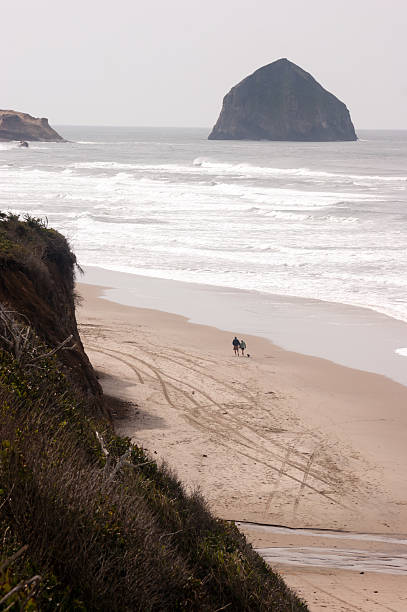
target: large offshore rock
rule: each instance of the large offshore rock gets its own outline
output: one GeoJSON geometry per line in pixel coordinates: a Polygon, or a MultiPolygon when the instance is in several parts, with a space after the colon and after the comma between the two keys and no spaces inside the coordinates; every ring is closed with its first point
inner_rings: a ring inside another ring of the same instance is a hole
{"type": "Polygon", "coordinates": [[[325,89],[308,73],[295,64],[286,59],[280,59],[259,69],[232,88],[224,98],[221,113],[208,139],[231,140],[245,140],[308,141],[353,141],[357,138],[349,112],[345,104],[325,89]]]}
{"type": "Polygon", "coordinates": [[[28,114],[11,110],[0,110],[0,141],[11,141],[15,140],[22,141],[65,141],[54,129],[50,127],[46,118],[35,118],[28,114]]]}

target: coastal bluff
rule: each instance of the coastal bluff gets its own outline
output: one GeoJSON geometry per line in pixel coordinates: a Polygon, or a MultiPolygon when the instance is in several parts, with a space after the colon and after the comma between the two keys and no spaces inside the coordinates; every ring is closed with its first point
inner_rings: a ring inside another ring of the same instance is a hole
{"type": "Polygon", "coordinates": [[[357,137],[349,112],[345,104],[325,89],[307,72],[287,59],[283,58],[260,68],[232,88],[224,98],[221,113],[213,129],[208,138],[212,140],[257,140],[322,142],[327,141],[356,141],[357,137]]]}
{"type": "MultiPolygon", "coordinates": [[[[81,301],[75,285],[75,272],[79,266],[66,238],[40,218],[0,211],[0,523],[3,532],[0,541],[0,609],[29,610],[156,611],[185,610],[208,612],[226,609],[253,612],[309,612],[306,603],[270,568],[246,540],[233,521],[214,517],[199,492],[189,493],[169,469],[139,443],[140,431],[131,436],[119,436],[114,428],[120,418],[145,409],[131,396],[121,395],[127,387],[144,387],[144,379],[132,365],[129,344],[117,355],[117,337],[105,351],[101,342],[111,325],[93,321],[79,326],[87,333],[88,347],[94,357],[114,358],[95,371],[81,341],[76,320],[76,306],[81,301]],[[125,363],[131,375],[124,384],[119,376],[125,363]],[[105,395],[99,379],[105,387],[112,382],[114,394],[105,395]]],[[[126,340],[138,345],[140,324],[131,325],[127,319],[126,340]]],[[[158,403],[158,422],[165,422],[164,406],[158,403]]]]}
{"type": "Polygon", "coordinates": [[[102,391],[95,372],[86,354],[78,331],[75,310],[75,270],[79,269],[76,258],[64,236],[52,229],[48,228],[46,223],[27,214],[23,220],[11,213],[0,212],[0,312],[2,306],[25,322],[29,322],[37,337],[49,347],[65,346],[58,354],[66,376],[70,377],[84,396],[100,399],[102,391]],[[65,347],[66,338],[71,339],[65,347]]]}
{"type": "Polygon", "coordinates": [[[0,110],[0,141],[37,141],[60,142],[64,142],[64,140],[49,124],[47,118],[36,118],[26,113],[10,110],[0,110]]]}

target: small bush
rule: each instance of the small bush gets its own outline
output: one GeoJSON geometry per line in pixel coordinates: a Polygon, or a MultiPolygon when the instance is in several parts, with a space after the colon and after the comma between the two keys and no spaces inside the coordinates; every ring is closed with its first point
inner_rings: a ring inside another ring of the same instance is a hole
{"type": "MultiPolygon", "coordinates": [[[[73,270],[75,259],[62,236],[47,227],[46,222],[30,217],[21,222],[17,216],[0,213],[0,524],[3,534],[0,544],[0,601],[12,610],[34,610],[189,611],[231,610],[289,612],[307,611],[306,605],[290,591],[280,577],[263,562],[232,523],[214,519],[199,493],[187,495],[181,484],[165,466],[158,466],[145,451],[126,438],[117,437],[104,416],[102,399],[93,383],[84,354],[80,359],[71,359],[66,330],[75,328],[73,297],[73,270]],[[56,320],[66,322],[62,336],[55,333],[56,320]],[[75,378],[89,383],[76,388],[71,381],[75,378]],[[27,308],[21,311],[14,306],[18,302],[27,308]]],[[[74,331],[73,339],[80,344],[80,337],[74,331]]]]}
{"type": "Polygon", "coordinates": [[[306,610],[305,606],[295,598],[278,576],[270,571],[233,525],[212,518],[199,494],[187,496],[181,485],[165,468],[159,469],[143,450],[131,444],[129,439],[117,437],[109,428],[103,434],[102,444],[97,440],[96,425],[78,406],[66,378],[59,375],[56,360],[47,358],[43,365],[45,375],[33,385],[33,371],[21,371],[17,362],[3,355],[0,373],[0,489],[0,520],[7,524],[18,541],[27,545],[32,571],[51,578],[39,586],[35,598],[43,610],[51,587],[53,606],[59,597],[71,609],[73,600],[90,610],[213,610],[226,605],[233,610],[306,610]]]}

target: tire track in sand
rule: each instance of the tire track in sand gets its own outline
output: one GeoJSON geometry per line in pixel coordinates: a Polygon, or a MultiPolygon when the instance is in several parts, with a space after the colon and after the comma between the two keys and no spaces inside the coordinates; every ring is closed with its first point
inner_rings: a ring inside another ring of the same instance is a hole
{"type": "Polygon", "coordinates": [[[378,602],[368,597],[363,593],[363,594],[360,593],[354,589],[350,588],[347,584],[346,588],[349,593],[349,591],[357,595],[364,595],[362,596],[368,601],[378,606],[384,610],[386,610],[389,612],[400,612],[380,602],[378,602]]]}
{"type": "MultiPolygon", "coordinates": [[[[221,426],[224,426],[226,421],[234,421],[237,427],[243,427],[265,442],[281,450],[286,451],[286,445],[266,437],[260,432],[244,420],[238,417],[229,415],[229,419],[222,419],[222,422],[218,421],[221,426]]],[[[213,376],[206,373],[201,370],[187,366],[172,358],[151,352],[144,349],[136,343],[132,342],[140,350],[154,358],[162,358],[195,372],[213,381],[236,394],[236,389],[213,376]]],[[[179,383],[189,387],[195,392],[200,393],[221,410],[223,410],[223,406],[218,403],[205,392],[197,388],[166,373],[161,371],[163,375],[179,383]]],[[[309,467],[308,473],[316,480],[330,487],[335,487],[341,483],[330,480],[328,480],[318,471],[309,467]]],[[[252,446],[256,446],[259,450],[280,461],[281,461],[281,456],[250,439],[245,436],[245,438],[252,446]]],[[[291,458],[291,460],[287,461],[287,465],[302,472],[308,467],[291,458]]],[[[244,396],[253,406],[257,408],[257,402],[249,395],[244,396]]],[[[292,454],[296,455],[303,460],[303,454],[292,446],[292,454]]],[[[141,360],[132,354],[124,353],[120,353],[132,359],[141,360]]],[[[300,436],[305,434],[300,431],[300,436]]],[[[242,393],[239,391],[239,398],[242,393]]]]}
{"type": "Polygon", "coordinates": [[[307,480],[310,474],[310,470],[315,457],[320,448],[319,444],[312,452],[308,460],[306,468],[303,475],[303,479],[298,492],[296,498],[294,502],[293,513],[293,517],[295,517],[297,512],[300,500],[303,494],[304,489],[307,484],[307,480]]]}
{"type": "MultiPolygon", "coordinates": [[[[239,432],[240,439],[246,441],[243,445],[251,450],[254,446],[261,452],[267,454],[271,458],[281,461],[281,457],[262,446],[240,433],[239,426],[246,427],[251,430],[258,436],[258,432],[253,428],[247,427],[246,422],[241,419],[231,417],[227,420],[219,415],[212,415],[212,420],[215,420],[222,427],[230,432],[230,420],[237,422],[238,425],[233,429],[239,432]]],[[[139,361],[151,369],[156,373],[158,371],[167,378],[190,388],[203,396],[220,410],[223,410],[223,406],[218,403],[205,392],[190,384],[180,380],[166,373],[142,359],[133,355],[116,351],[113,349],[107,349],[115,353],[126,356],[134,360],[139,361]]],[[[332,481],[328,481],[321,477],[318,473],[310,471],[310,466],[308,466],[308,475],[310,475],[316,480],[331,487],[335,485],[332,481]]],[[[198,409],[204,407],[178,387],[169,383],[174,389],[183,394],[190,401],[195,404],[198,409]]],[[[304,466],[295,462],[287,460],[286,464],[295,469],[303,473],[307,466],[304,466]]],[[[261,439],[273,444],[273,441],[259,435],[261,439]]],[[[126,361],[124,362],[128,365],[130,364],[126,361]]],[[[175,409],[177,407],[172,404],[175,409]]],[[[243,443],[238,440],[237,442],[243,443]]]]}
{"type": "MultiPolygon", "coordinates": [[[[350,611],[354,610],[358,612],[372,612],[371,607],[367,608],[362,608],[358,605],[352,603],[339,597],[308,580],[304,577],[302,577],[302,581],[308,583],[313,589],[322,593],[344,605],[349,606],[345,609],[350,611]]],[[[387,608],[391,612],[398,612],[395,610],[390,609],[392,608],[387,608]]],[[[379,606],[383,605],[375,601],[379,606]]],[[[364,596],[363,593],[360,593],[360,596],[364,596]]],[[[382,606],[385,610],[387,607],[383,606],[382,606]]]]}
{"type": "MultiPolygon", "coordinates": [[[[187,393],[178,387],[171,383],[166,383],[162,376],[169,377],[157,368],[144,360],[138,357],[117,351],[113,349],[108,349],[104,351],[96,347],[88,347],[97,352],[101,352],[121,361],[136,371],[134,366],[122,357],[118,358],[117,355],[124,355],[143,364],[145,366],[153,371],[160,383],[165,398],[169,405],[179,412],[179,407],[171,400],[167,386],[182,395],[191,403],[196,407],[193,411],[193,416],[184,414],[191,423],[206,433],[208,433],[217,438],[217,442],[229,450],[232,450],[277,472],[281,471],[275,465],[256,456],[230,446],[224,442],[224,437],[220,436],[219,431],[210,426],[210,421],[206,425],[202,423],[202,417],[206,417],[206,411],[203,406],[187,393]]],[[[306,482],[303,484],[304,479],[300,479],[283,470],[282,475],[295,482],[325,498],[330,502],[345,508],[345,505],[306,482]]],[[[218,423],[224,428],[230,443],[231,442],[229,432],[230,424],[224,421],[218,423]]],[[[237,438],[234,442],[252,451],[252,448],[237,438]]],[[[301,472],[304,473],[303,468],[295,468],[301,472]]],[[[201,392],[198,388],[192,387],[199,393],[201,392]]]]}
{"type": "MultiPolygon", "coordinates": [[[[137,376],[141,384],[144,384],[144,380],[141,374],[141,372],[132,365],[130,365],[127,361],[116,356],[115,357],[116,360],[121,362],[128,366],[137,376]]],[[[89,344],[88,349],[88,350],[99,353],[104,354],[110,357],[112,357],[111,353],[108,352],[99,348],[93,347],[89,344]]],[[[113,349],[108,349],[111,350],[113,349]]],[[[112,351],[115,352],[117,351],[112,351]]]]}
{"type": "Polygon", "coordinates": [[[293,447],[291,443],[286,449],[286,453],[283,460],[282,460],[280,468],[278,472],[277,478],[272,491],[269,496],[266,503],[266,512],[270,511],[272,503],[275,497],[279,490],[281,481],[285,471],[287,463],[293,447]]]}

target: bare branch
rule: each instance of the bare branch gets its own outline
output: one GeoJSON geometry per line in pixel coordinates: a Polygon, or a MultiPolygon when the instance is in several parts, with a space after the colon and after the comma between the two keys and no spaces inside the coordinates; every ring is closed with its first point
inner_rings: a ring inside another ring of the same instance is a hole
{"type": "Polygon", "coordinates": [[[4,603],[8,599],[13,595],[25,588],[34,582],[39,582],[42,580],[42,576],[36,575],[31,578],[27,580],[23,580],[21,581],[0,600],[0,604],[4,603]]]}
{"type": "Polygon", "coordinates": [[[74,350],[77,346],[76,342],[71,346],[66,346],[73,338],[72,334],[65,338],[62,342],[52,349],[38,355],[38,344],[35,333],[31,327],[27,318],[20,313],[6,309],[3,305],[0,304],[0,341],[6,346],[6,350],[10,352],[21,365],[26,365],[29,367],[36,367],[35,363],[51,356],[61,350],[74,350]],[[23,323],[19,322],[23,319],[23,323]]]}
{"type": "MultiPolygon", "coordinates": [[[[62,342],[56,347],[50,351],[44,354],[38,356],[33,359],[33,361],[35,361],[49,357],[53,355],[60,350],[69,342],[70,342],[73,337],[72,333],[70,336],[69,336],[62,342]]],[[[69,347],[71,349],[75,347],[69,347]]]]}
{"type": "Polygon", "coordinates": [[[15,553],[11,556],[6,559],[0,566],[0,573],[26,551],[29,545],[25,545],[22,547],[15,553]]]}
{"type": "Polygon", "coordinates": [[[126,462],[126,465],[128,465],[134,468],[136,468],[144,466],[149,464],[156,463],[155,459],[141,463],[137,464],[134,464],[130,462],[126,462]]]}
{"type": "Polygon", "coordinates": [[[99,433],[97,430],[95,433],[101,447],[103,453],[107,458],[109,454],[109,453],[104,443],[103,437],[99,433]]]}
{"type": "Polygon", "coordinates": [[[116,474],[123,466],[124,465],[129,463],[127,460],[129,457],[131,453],[131,449],[128,449],[118,460],[115,465],[109,476],[109,480],[113,479],[116,474]]]}

